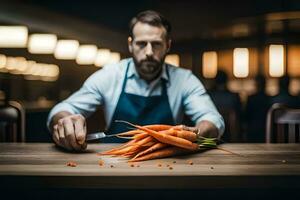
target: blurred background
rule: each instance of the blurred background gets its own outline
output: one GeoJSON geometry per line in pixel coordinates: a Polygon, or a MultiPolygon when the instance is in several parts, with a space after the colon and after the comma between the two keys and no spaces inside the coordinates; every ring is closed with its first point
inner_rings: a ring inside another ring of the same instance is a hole
{"type": "MultiPolygon", "coordinates": [[[[22,106],[24,118],[24,127],[23,140],[30,142],[46,142],[51,141],[46,125],[47,115],[55,103],[64,99],[79,88],[87,77],[107,63],[113,63],[130,56],[127,49],[128,23],[138,12],[149,9],[157,10],[170,20],[173,27],[173,44],[170,54],[166,57],[166,62],[191,70],[203,82],[217,107],[226,120],[226,131],[223,139],[228,142],[265,142],[265,126],[267,112],[271,105],[280,101],[291,107],[299,107],[300,78],[300,0],[245,0],[241,1],[227,0],[223,1],[215,0],[142,0],[123,1],[119,0],[102,1],[80,0],[76,1],[66,0],[12,0],[8,1],[0,0],[0,98],[3,105],[10,101],[18,101],[22,106]]],[[[105,123],[100,108],[89,120],[88,127],[89,131],[104,130],[105,123]]],[[[1,135],[0,141],[14,139],[1,135]]]]}

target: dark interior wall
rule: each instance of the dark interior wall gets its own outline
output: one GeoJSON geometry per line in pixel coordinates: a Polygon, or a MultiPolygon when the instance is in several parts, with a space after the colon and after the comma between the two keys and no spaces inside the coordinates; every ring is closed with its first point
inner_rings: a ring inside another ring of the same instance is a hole
{"type": "Polygon", "coordinates": [[[0,80],[2,80],[0,83],[5,81],[7,83],[0,85],[0,89],[5,89],[2,87],[9,87],[9,95],[11,99],[15,99],[31,101],[37,100],[40,97],[45,97],[50,100],[54,100],[57,101],[67,97],[67,95],[79,89],[88,76],[101,68],[93,66],[80,66],[73,60],[70,61],[58,60],[53,57],[53,55],[39,55],[29,54],[26,49],[0,49],[0,54],[3,54],[7,56],[17,57],[20,56],[24,57],[28,60],[33,60],[37,62],[43,63],[54,64],[58,65],[60,70],[60,74],[57,81],[52,82],[48,82],[39,80],[25,80],[23,75],[4,74],[2,72],[0,75],[0,80]]]}

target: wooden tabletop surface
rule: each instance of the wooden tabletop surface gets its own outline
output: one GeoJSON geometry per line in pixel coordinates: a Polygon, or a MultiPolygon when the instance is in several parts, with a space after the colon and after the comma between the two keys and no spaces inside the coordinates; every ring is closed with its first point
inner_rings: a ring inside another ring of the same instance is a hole
{"type": "Polygon", "coordinates": [[[240,156],[230,154],[216,149],[191,155],[134,163],[134,166],[128,163],[126,159],[122,158],[102,156],[98,156],[96,153],[113,147],[116,144],[90,144],[86,153],[72,153],[64,152],[56,148],[53,144],[43,143],[0,143],[0,182],[6,181],[6,188],[10,185],[24,185],[24,181],[30,181],[30,187],[55,187],[88,188],[204,188],[232,188],[236,187],[243,188],[256,187],[260,188],[289,187],[293,187],[300,188],[300,144],[224,144],[219,146],[242,155],[240,156]],[[78,166],[74,167],[65,166],[68,161],[76,162],[78,166]],[[104,164],[103,166],[98,165],[99,160],[103,160],[104,164]]]}

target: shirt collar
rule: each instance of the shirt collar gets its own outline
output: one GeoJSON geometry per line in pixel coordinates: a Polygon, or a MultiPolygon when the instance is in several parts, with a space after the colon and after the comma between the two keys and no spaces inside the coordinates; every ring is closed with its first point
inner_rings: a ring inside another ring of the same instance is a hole
{"type": "MultiPolygon", "coordinates": [[[[129,62],[129,68],[127,74],[127,78],[137,77],[138,78],[140,77],[137,71],[136,70],[135,65],[133,59],[130,59],[129,62]]],[[[168,75],[166,71],[167,65],[165,62],[163,65],[162,72],[160,76],[157,78],[161,78],[167,81],[169,80],[169,79],[168,75]]]]}

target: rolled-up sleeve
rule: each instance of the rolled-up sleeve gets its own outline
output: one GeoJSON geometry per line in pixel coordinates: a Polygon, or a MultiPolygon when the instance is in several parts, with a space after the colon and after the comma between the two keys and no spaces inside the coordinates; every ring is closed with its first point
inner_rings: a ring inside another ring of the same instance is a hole
{"type": "Polygon", "coordinates": [[[223,117],[220,115],[207,92],[202,84],[192,73],[188,73],[186,78],[187,78],[184,85],[183,102],[184,109],[186,114],[190,117],[193,122],[197,123],[201,121],[206,120],[211,122],[218,128],[220,137],[223,133],[225,128],[224,121],[223,117]]]}

